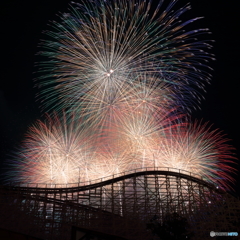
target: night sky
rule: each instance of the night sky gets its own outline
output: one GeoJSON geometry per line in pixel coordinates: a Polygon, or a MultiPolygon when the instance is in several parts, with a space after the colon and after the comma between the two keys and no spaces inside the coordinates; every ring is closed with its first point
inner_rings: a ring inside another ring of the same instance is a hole
{"type": "MultiPolygon", "coordinates": [[[[56,15],[60,12],[68,12],[67,10],[69,1],[51,0],[36,0],[32,1],[6,0],[1,0],[0,5],[1,42],[0,101],[0,158],[1,174],[5,173],[4,164],[10,157],[11,152],[16,148],[20,146],[22,140],[27,129],[36,119],[40,118],[42,114],[39,108],[39,104],[35,100],[35,96],[38,90],[34,88],[34,72],[38,69],[33,66],[37,59],[38,46],[40,39],[44,39],[43,31],[49,29],[48,24],[50,20],[56,20],[60,19],[56,15]]],[[[239,76],[240,60],[240,54],[239,33],[240,26],[239,9],[237,5],[238,1],[232,0],[227,1],[223,0],[214,1],[204,0],[194,0],[190,1],[183,0],[179,0],[180,7],[191,1],[192,9],[190,13],[191,17],[202,16],[206,17],[199,21],[195,27],[203,28],[207,27],[211,30],[212,34],[210,38],[215,40],[214,47],[212,51],[216,56],[216,61],[210,64],[214,69],[212,83],[206,87],[207,92],[204,96],[206,100],[201,103],[201,110],[193,111],[192,117],[209,121],[215,128],[219,128],[225,133],[227,138],[231,139],[230,143],[236,148],[236,155],[240,159],[240,138],[239,115],[238,117],[240,98],[240,80],[239,76]]],[[[238,175],[235,187],[238,195],[240,195],[240,180],[238,175]]]]}

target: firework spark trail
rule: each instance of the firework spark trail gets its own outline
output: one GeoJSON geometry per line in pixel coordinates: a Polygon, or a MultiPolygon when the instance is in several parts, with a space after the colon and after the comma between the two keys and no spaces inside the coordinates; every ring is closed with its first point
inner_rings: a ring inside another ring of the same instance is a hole
{"type": "Polygon", "coordinates": [[[206,70],[208,66],[204,63],[212,58],[211,54],[203,50],[211,47],[207,41],[199,41],[195,39],[196,35],[209,33],[207,29],[199,29],[191,31],[183,31],[186,26],[198,19],[191,19],[183,23],[177,19],[190,8],[189,4],[178,10],[173,10],[175,1],[171,1],[168,6],[163,7],[163,1],[160,1],[158,6],[155,10],[148,1],[140,1],[136,0],[126,1],[83,1],[83,4],[76,4],[71,13],[62,15],[61,23],[54,23],[54,30],[46,33],[53,39],[42,43],[46,50],[42,51],[42,55],[47,57],[47,61],[42,63],[43,76],[39,79],[38,84],[42,90],[40,97],[43,101],[43,105],[49,110],[66,108],[79,109],[79,100],[92,89],[104,89],[105,94],[110,94],[122,86],[122,82],[131,82],[143,72],[159,74],[158,82],[165,82],[173,86],[179,94],[179,101],[185,107],[189,107],[187,100],[200,97],[194,88],[203,86],[210,77],[206,70]],[[184,99],[180,97],[185,95],[184,99]]]}

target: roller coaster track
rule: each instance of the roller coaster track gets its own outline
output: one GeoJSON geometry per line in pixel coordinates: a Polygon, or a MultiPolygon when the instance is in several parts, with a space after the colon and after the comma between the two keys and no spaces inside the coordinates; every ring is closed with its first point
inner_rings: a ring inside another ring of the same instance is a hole
{"type": "Polygon", "coordinates": [[[84,191],[93,189],[114,183],[124,180],[136,177],[150,175],[156,175],[173,176],[189,180],[196,183],[201,184],[201,185],[218,192],[225,192],[215,187],[217,186],[213,185],[215,184],[209,183],[196,177],[179,172],[175,172],[158,170],[153,170],[149,171],[141,171],[128,174],[117,177],[107,180],[92,184],[81,186],[81,185],[77,187],[57,188],[57,187],[52,188],[30,187],[25,187],[11,186],[8,188],[15,191],[32,192],[37,192],[39,193],[48,191],[53,192],[59,191],[67,193],[73,192],[84,191]]]}
{"type": "Polygon", "coordinates": [[[155,170],[142,170],[106,179],[103,181],[96,181],[90,184],[64,188],[54,187],[39,187],[39,185],[19,186],[4,186],[0,187],[0,213],[2,217],[0,223],[0,228],[3,228],[16,231],[43,239],[62,239],[66,240],[71,238],[71,230],[72,226],[81,228],[110,234],[131,240],[150,239],[152,238],[151,232],[146,230],[146,225],[154,216],[158,216],[159,221],[162,222],[167,215],[175,212],[187,219],[191,227],[191,229],[196,235],[194,239],[208,239],[210,230],[218,231],[217,227],[231,229],[231,231],[240,231],[238,223],[239,223],[240,207],[239,201],[222,190],[218,189],[215,185],[193,175],[175,171],[155,170]],[[13,226],[17,226],[14,230],[13,226]]]}

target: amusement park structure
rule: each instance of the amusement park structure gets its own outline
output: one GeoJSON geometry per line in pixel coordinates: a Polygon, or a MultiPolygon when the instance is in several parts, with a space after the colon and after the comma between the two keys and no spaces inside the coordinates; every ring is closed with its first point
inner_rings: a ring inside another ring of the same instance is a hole
{"type": "Polygon", "coordinates": [[[212,184],[208,183],[196,175],[178,169],[147,168],[121,174],[104,179],[97,180],[93,182],[63,185],[40,184],[10,185],[1,187],[0,203],[1,217],[0,228],[21,233],[40,239],[88,239],[86,238],[73,238],[73,227],[103,234],[107,234],[111,238],[93,238],[97,239],[124,239],[133,240],[161,239],[153,235],[152,229],[147,229],[147,224],[157,222],[161,225],[166,217],[176,213],[187,221],[186,230],[193,239],[209,239],[210,231],[231,231],[240,232],[240,226],[239,222],[240,210],[239,200],[212,184]]]}

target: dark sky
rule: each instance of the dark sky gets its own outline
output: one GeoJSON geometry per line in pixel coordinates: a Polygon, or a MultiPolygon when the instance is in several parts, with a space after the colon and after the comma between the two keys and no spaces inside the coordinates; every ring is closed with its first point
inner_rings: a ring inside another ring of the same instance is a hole
{"type": "MultiPolygon", "coordinates": [[[[37,91],[34,87],[33,79],[34,77],[33,73],[36,69],[33,65],[37,58],[36,54],[38,50],[37,46],[39,42],[43,37],[42,30],[49,29],[47,26],[49,20],[58,20],[56,14],[60,12],[67,12],[68,5],[69,1],[51,0],[36,0],[32,1],[6,0],[1,0],[0,5],[1,42],[0,101],[0,142],[1,172],[4,173],[3,163],[8,158],[8,154],[17,146],[19,146],[24,134],[29,126],[41,115],[38,105],[35,100],[35,95],[37,91]]],[[[202,102],[201,109],[192,113],[194,117],[208,121],[214,124],[215,128],[221,129],[229,139],[232,139],[231,143],[237,150],[236,152],[239,159],[240,143],[239,138],[240,134],[239,119],[238,115],[240,99],[240,80],[239,76],[240,64],[239,23],[240,23],[238,1],[232,0],[227,1],[223,0],[214,1],[206,0],[194,0],[190,1],[182,0],[178,0],[181,6],[188,2],[191,2],[192,8],[191,13],[193,17],[198,16],[206,17],[198,23],[200,27],[209,27],[212,33],[211,38],[215,40],[213,52],[216,56],[217,60],[210,65],[214,68],[212,84],[206,88],[207,92],[205,95],[206,100],[202,102]]],[[[239,195],[240,180],[238,179],[237,187],[239,195]]]]}

